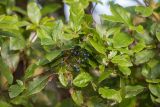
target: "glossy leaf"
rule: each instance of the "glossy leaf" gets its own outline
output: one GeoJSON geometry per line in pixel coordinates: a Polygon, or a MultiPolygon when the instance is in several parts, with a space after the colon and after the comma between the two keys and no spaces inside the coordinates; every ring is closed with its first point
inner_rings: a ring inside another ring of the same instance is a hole
{"type": "Polygon", "coordinates": [[[111,61],[111,62],[119,65],[119,66],[123,66],[128,67],[133,65],[130,60],[130,59],[125,56],[121,55],[119,55],[114,57],[113,57],[111,61]]]}
{"type": "Polygon", "coordinates": [[[120,103],[122,100],[120,93],[120,91],[117,91],[113,89],[109,89],[108,87],[103,87],[105,88],[99,88],[98,92],[99,92],[100,95],[104,98],[111,99],[109,100],[114,100],[120,103]]]}
{"type": "Polygon", "coordinates": [[[65,74],[66,73],[66,69],[62,67],[61,69],[60,67],[59,76],[58,78],[60,82],[65,88],[68,84],[68,80],[65,74]]]}
{"type": "Polygon", "coordinates": [[[89,39],[89,41],[94,48],[100,53],[105,55],[106,48],[101,44],[99,44],[95,41],[93,39],[89,39]]]}
{"type": "Polygon", "coordinates": [[[133,44],[134,39],[129,35],[125,33],[116,33],[113,37],[113,44],[114,48],[120,48],[129,46],[132,42],[133,44]]]}
{"type": "Polygon", "coordinates": [[[119,70],[125,75],[128,76],[132,73],[131,72],[130,68],[123,66],[119,66],[119,70]]]}
{"type": "Polygon", "coordinates": [[[29,4],[27,6],[27,10],[28,16],[32,22],[38,25],[41,18],[41,15],[40,10],[36,2],[29,2],[29,4]]]}
{"type": "Polygon", "coordinates": [[[75,78],[73,81],[73,84],[78,87],[86,87],[88,84],[92,79],[92,78],[89,73],[83,72],[81,73],[77,76],[75,78]]]}
{"type": "Polygon", "coordinates": [[[60,20],[56,22],[53,28],[52,33],[52,39],[56,42],[58,43],[60,39],[63,40],[62,36],[63,32],[63,22],[60,20]]]}

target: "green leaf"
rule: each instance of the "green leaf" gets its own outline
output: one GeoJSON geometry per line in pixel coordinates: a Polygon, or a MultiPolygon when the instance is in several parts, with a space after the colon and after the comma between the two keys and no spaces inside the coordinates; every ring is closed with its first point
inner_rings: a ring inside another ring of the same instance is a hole
{"type": "Polygon", "coordinates": [[[16,35],[15,34],[8,31],[4,31],[0,30],[0,36],[4,37],[2,36],[7,37],[16,37],[16,35]]]}
{"type": "Polygon", "coordinates": [[[138,65],[144,63],[148,61],[152,58],[154,57],[155,53],[153,50],[144,50],[142,51],[141,51],[135,54],[135,64],[138,65]]]}
{"type": "MultiPolygon", "coordinates": [[[[12,98],[16,97],[24,91],[25,87],[24,88],[23,84],[19,84],[21,83],[15,85],[11,85],[9,88],[9,94],[10,98],[12,98]]],[[[21,82],[22,82],[22,81],[21,80],[21,82]]]]}
{"type": "Polygon", "coordinates": [[[142,6],[137,6],[135,9],[135,11],[142,14],[142,16],[147,17],[151,15],[152,15],[153,11],[154,10],[150,7],[142,6]]]}
{"type": "Polygon", "coordinates": [[[71,90],[70,94],[71,92],[71,96],[73,100],[76,104],[80,106],[81,105],[83,104],[83,96],[81,91],[71,90]]]}
{"type": "Polygon", "coordinates": [[[121,28],[122,27],[114,27],[108,30],[107,31],[105,35],[107,36],[105,37],[110,37],[108,36],[113,35],[117,32],[120,32],[121,28]]]}
{"type": "Polygon", "coordinates": [[[160,40],[160,32],[156,32],[156,36],[158,40],[159,42],[160,40]]]}
{"type": "Polygon", "coordinates": [[[158,97],[158,98],[154,96],[152,94],[150,95],[151,97],[152,102],[156,103],[160,103],[160,97],[158,97]]]}
{"type": "Polygon", "coordinates": [[[133,97],[137,95],[143,91],[144,89],[144,87],[139,85],[131,86],[130,87],[129,85],[125,87],[125,98],[128,98],[133,97]]]}
{"type": "Polygon", "coordinates": [[[123,32],[119,33],[115,33],[115,35],[113,37],[113,44],[114,48],[120,48],[129,46],[132,42],[133,44],[134,39],[129,35],[125,33],[121,33],[123,32]]]}
{"type": "Polygon", "coordinates": [[[105,55],[106,49],[102,44],[98,44],[97,42],[90,38],[89,41],[94,48],[100,53],[105,55]]]}
{"type": "Polygon", "coordinates": [[[49,75],[48,75],[46,76],[45,76],[34,78],[34,80],[29,83],[29,86],[27,90],[26,95],[29,95],[27,96],[35,94],[39,92],[43,89],[44,89],[44,88],[47,84],[48,83],[49,75]]]}
{"type": "Polygon", "coordinates": [[[73,84],[78,87],[86,87],[91,80],[92,80],[92,77],[90,76],[91,75],[85,72],[82,72],[77,76],[76,77],[73,81],[73,84]]]}
{"type": "Polygon", "coordinates": [[[119,65],[119,66],[123,66],[128,67],[133,65],[131,62],[129,57],[124,55],[118,55],[114,57],[113,58],[111,61],[111,62],[119,65]]]}
{"type": "Polygon", "coordinates": [[[131,31],[132,30],[136,30],[138,33],[142,33],[143,34],[144,33],[144,29],[142,25],[137,25],[139,26],[130,26],[131,31]]]}
{"type": "Polygon", "coordinates": [[[48,4],[44,5],[41,11],[41,12],[43,16],[49,14],[51,14],[61,8],[61,5],[57,3],[53,3],[55,4],[48,4]]]}
{"type": "Polygon", "coordinates": [[[15,30],[19,30],[18,26],[17,25],[18,21],[18,17],[16,15],[12,16],[6,16],[4,15],[0,21],[0,29],[7,30],[11,29],[15,30]]]}
{"type": "Polygon", "coordinates": [[[60,55],[62,51],[60,50],[54,50],[56,51],[52,51],[47,54],[46,55],[45,57],[50,61],[54,60],[56,57],[60,55]]]}
{"type": "Polygon", "coordinates": [[[17,67],[20,59],[20,56],[18,52],[14,52],[10,50],[9,45],[10,45],[9,41],[7,42],[3,42],[3,44],[1,48],[1,56],[3,60],[8,66],[11,70],[16,70],[17,67]]]}
{"type": "Polygon", "coordinates": [[[7,65],[3,62],[2,58],[0,58],[0,69],[1,73],[7,80],[9,84],[12,84],[13,80],[13,76],[12,73],[7,65]]]}
{"type": "Polygon", "coordinates": [[[12,107],[10,104],[4,101],[0,100],[0,107],[12,107]]]}
{"type": "Polygon", "coordinates": [[[100,83],[104,80],[110,77],[111,73],[112,73],[112,71],[108,71],[106,72],[102,72],[102,73],[98,79],[98,83],[100,83]]]}
{"type": "Polygon", "coordinates": [[[45,29],[37,29],[37,35],[40,39],[41,41],[41,45],[51,45],[55,43],[52,39],[52,38],[45,29]]]}
{"type": "Polygon", "coordinates": [[[75,29],[73,30],[77,31],[81,28],[81,24],[84,16],[84,5],[83,4],[79,2],[76,2],[70,5],[70,19],[71,23],[70,23],[72,27],[72,29],[75,29]]]}
{"type": "Polygon", "coordinates": [[[128,76],[132,73],[131,72],[130,68],[129,68],[125,66],[118,66],[120,71],[125,75],[128,76]]]}
{"type": "Polygon", "coordinates": [[[137,53],[138,52],[142,51],[145,47],[146,46],[144,42],[142,41],[138,42],[132,49],[133,51],[137,53]]]}
{"type": "Polygon", "coordinates": [[[59,74],[59,77],[58,78],[61,84],[65,87],[68,85],[68,80],[65,74],[66,73],[66,69],[63,67],[61,68],[60,69],[60,70],[58,74],[59,74]]]}
{"type": "Polygon", "coordinates": [[[123,99],[119,106],[120,107],[136,107],[137,102],[136,98],[132,97],[134,98],[131,98],[123,99]]]}
{"type": "Polygon", "coordinates": [[[149,76],[151,79],[158,79],[160,76],[160,63],[158,63],[152,68],[151,68],[149,76]]]}
{"type": "Polygon", "coordinates": [[[26,44],[25,42],[26,42],[22,35],[18,35],[18,37],[10,37],[10,50],[21,50],[25,48],[26,44]]]}
{"type": "Polygon", "coordinates": [[[104,14],[102,18],[105,20],[111,21],[114,22],[118,22],[123,23],[129,26],[133,25],[132,24],[131,20],[131,16],[129,12],[125,9],[122,7],[118,5],[115,5],[111,4],[110,7],[111,11],[113,15],[111,16],[105,15],[104,14]]]}
{"type": "Polygon", "coordinates": [[[53,38],[54,42],[58,42],[57,43],[61,41],[59,40],[63,40],[62,33],[63,35],[63,22],[60,20],[56,21],[56,22],[53,28],[52,33],[52,40],[53,38]]]}
{"type": "Polygon", "coordinates": [[[151,93],[155,96],[160,97],[160,84],[149,84],[149,89],[151,93]]]}
{"type": "Polygon", "coordinates": [[[33,64],[29,65],[29,66],[25,72],[25,74],[24,78],[27,79],[33,76],[35,70],[38,66],[36,64],[33,64]]]}
{"type": "Polygon", "coordinates": [[[39,8],[36,2],[29,2],[29,4],[27,6],[27,11],[29,19],[33,22],[31,23],[33,23],[38,25],[41,18],[41,13],[39,8]]]}
{"type": "Polygon", "coordinates": [[[99,95],[100,93],[102,97],[105,98],[112,100],[114,100],[120,103],[122,100],[120,93],[120,91],[117,91],[113,89],[109,89],[108,87],[103,87],[105,88],[99,88],[98,93],[99,91],[99,95]]]}

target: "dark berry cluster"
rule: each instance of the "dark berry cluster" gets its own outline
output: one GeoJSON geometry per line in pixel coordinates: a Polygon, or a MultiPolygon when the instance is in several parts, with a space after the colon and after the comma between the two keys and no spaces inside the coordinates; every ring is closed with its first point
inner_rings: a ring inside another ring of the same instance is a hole
{"type": "Polygon", "coordinates": [[[73,70],[77,72],[81,71],[80,70],[80,67],[77,65],[73,65],[73,70]]]}
{"type": "Polygon", "coordinates": [[[90,56],[91,55],[87,52],[88,51],[78,46],[77,46],[72,49],[71,50],[72,58],[74,59],[74,63],[75,63],[77,64],[73,65],[73,70],[76,71],[80,71],[80,65],[86,63],[90,56]]]}

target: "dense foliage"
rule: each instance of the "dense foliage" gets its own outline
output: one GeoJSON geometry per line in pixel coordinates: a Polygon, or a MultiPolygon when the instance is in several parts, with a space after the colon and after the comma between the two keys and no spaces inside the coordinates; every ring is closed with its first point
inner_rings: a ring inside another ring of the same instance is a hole
{"type": "Polygon", "coordinates": [[[157,106],[160,102],[160,37],[160,27],[159,23],[160,19],[160,4],[156,3],[151,0],[145,0],[146,6],[140,6],[124,8],[116,4],[110,3],[112,14],[111,16],[106,15],[102,15],[102,19],[103,25],[98,25],[94,23],[91,14],[86,14],[85,11],[91,1],[95,2],[98,0],[65,0],[64,2],[71,6],[70,13],[70,20],[67,24],[61,16],[54,18],[51,14],[61,8],[61,4],[52,2],[48,0],[44,4],[43,8],[40,9],[40,7],[35,1],[29,1],[25,8],[25,3],[19,3],[20,1],[15,2],[14,0],[0,0],[0,55],[0,107],[78,107],[76,106],[85,107],[152,107],[157,106]]]}

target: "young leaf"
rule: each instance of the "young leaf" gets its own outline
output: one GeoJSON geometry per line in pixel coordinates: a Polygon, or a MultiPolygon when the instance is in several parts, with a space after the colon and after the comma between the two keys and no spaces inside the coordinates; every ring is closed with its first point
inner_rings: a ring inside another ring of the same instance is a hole
{"type": "Polygon", "coordinates": [[[137,53],[138,52],[142,51],[145,47],[146,46],[144,42],[145,41],[141,41],[137,43],[132,49],[133,51],[137,53]]]}
{"type": "Polygon", "coordinates": [[[27,6],[27,11],[29,19],[33,22],[31,23],[33,23],[38,25],[41,18],[41,13],[39,8],[36,2],[29,2],[29,4],[27,6]]]}
{"type": "Polygon", "coordinates": [[[98,92],[99,92],[100,95],[104,98],[111,99],[109,100],[114,100],[120,103],[122,100],[120,93],[120,91],[117,91],[113,89],[109,89],[108,87],[103,87],[105,88],[99,88],[98,92]]]}
{"type": "Polygon", "coordinates": [[[118,5],[115,5],[111,4],[110,7],[111,11],[113,15],[111,16],[105,15],[104,14],[102,18],[105,20],[111,21],[114,22],[118,22],[123,23],[129,26],[132,26],[131,17],[130,13],[125,9],[122,7],[118,5]]]}
{"type": "Polygon", "coordinates": [[[52,38],[47,32],[45,29],[37,29],[37,35],[41,40],[41,45],[50,45],[55,43],[52,39],[52,38]]]}
{"type": "Polygon", "coordinates": [[[100,53],[105,55],[106,49],[102,44],[98,44],[97,42],[92,39],[89,39],[89,41],[94,48],[100,53]]]}
{"type": "Polygon", "coordinates": [[[130,59],[123,55],[118,55],[114,57],[113,58],[111,61],[111,62],[119,65],[119,66],[123,66],[128,67],[133,65],[130,60],[130,59]]]}
{"type": "Polygon", "coordinates": [[[58,44],[59,40],[63,40],[62,36],[63,30],[63,22],[60,20],[58,20],[55,24],[53,28],[52,35],[52,40],[53,38],[54,42],[57,42],[58,44]]]}
{"type": "Polygon", "coordinates": [[[142,16],[147,17],[151,15],[153,13],[153,9],[151,7],[141,6],[137,6],[135,9],[135,11],[142,14],[142,16]]]}
{"type": "Polygon", "coordinates": [[[86,87],[88,84],[92,79],[92,77],[90,76],[91,75],[85,72],[83,72],[81,73],[73,80],[73,84],[78,87],[86,87]]]}
{"type": "Polygon", "coordinates": [[[79,2],[76,2],[72,4],[70,10],[70,19],[73,25],[72,25],[76,32],[77,31],[80,29],[83,17],[84,17],[84,9],[83,4],[79,2]]]}
{"type": "Polygon", "coordinates": [[[118,66],[120,71],[125,75],[128,76],[132,73],[131,72],[130,68],[129,68],[125,66],[118,66]]]}
{"type": "Polygon", "coordinates": [[[131,36],[125,33],[121,33],[123,32],[119,33],[115,33],[115,35],[113,37],[113,44],[114,48],[120,48],[129,46],[134,40],[131,36]]]}

